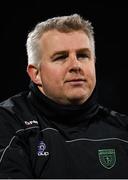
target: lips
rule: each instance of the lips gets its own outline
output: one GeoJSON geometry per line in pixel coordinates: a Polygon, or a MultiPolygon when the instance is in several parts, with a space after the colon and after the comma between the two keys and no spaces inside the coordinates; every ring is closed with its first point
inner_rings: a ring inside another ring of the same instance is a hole
{"type": "Polygon", "coordinates": [[[64,81],[67,82],[79,82],[84,81],[85,82],[87,80],[83,79],[71,79],[64,81]]]}

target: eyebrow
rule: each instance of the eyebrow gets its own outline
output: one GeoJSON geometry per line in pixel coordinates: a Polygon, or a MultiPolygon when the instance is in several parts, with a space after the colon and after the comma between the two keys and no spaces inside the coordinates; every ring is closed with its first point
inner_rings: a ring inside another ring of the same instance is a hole
{"type": "Polygon", "coordinates": [[[90,53],[92,51],[88,48],[81,48],[83,49],[79,49],[75,52],[80,53],[84,53],[85,52],[90,53]]]}
{"type": "MultiPolygon", "coordinates": [[[[64,50],[62,51],[58,51],[54,52],[53,56],[52,54],[50,58],[54,58],[54,57],[59,55],[68,54],[69,51],[68,50],[64,50]]],[[[88,48],[82,48],[75,51],[78,53],[80,53],[85,52],[90,53],[90,49],[88,48]]]]}

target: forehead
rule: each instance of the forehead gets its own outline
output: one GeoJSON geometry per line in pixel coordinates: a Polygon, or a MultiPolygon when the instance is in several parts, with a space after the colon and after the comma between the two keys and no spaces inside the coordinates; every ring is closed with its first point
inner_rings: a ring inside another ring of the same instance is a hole
{"type": "Polygon", "coordinates": [[[57,31],[58,30],[51,30],[49,31],[44,33],[40,40],[40,43],[43,49],[49,49],[49,51],[52,50],[54,51],[59,50],[74,49],[91,48],[90,41],[88,37],[84,31],[74,31],[66,33],[57,31]]]}

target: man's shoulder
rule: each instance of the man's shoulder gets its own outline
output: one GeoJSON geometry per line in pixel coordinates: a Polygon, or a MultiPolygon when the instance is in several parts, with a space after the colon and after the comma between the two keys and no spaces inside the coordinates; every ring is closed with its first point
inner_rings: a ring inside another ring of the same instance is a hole
{"type": "Polygon", "coordinates": [[[0,111],[3,110],[11,110],[9,111],[13,110],[14,107],[17,107],[17,109],[20,105],[25,104],[27,98],[28,92],[26,91],[22,91],[24,92],[21,92],[12,96],[5,100],[1,102],[0,103],[0,111]]]}
{"type": "Polygon", "coordinates": [[[24,91],[17,94],[0,103],[0,124],[2,129],[2,126],[11,127],[16,130],[19,129],[29,127],[25,125],[28,124],[26,125],[30,124],[32,127],[33,126],[38,123],[37,122],[35,114],[35,110],[34,112],[33,107],[30,102],[29,97],[29,93],[28,91],[24,91]],[[32,121],[32,125],[31,124],[32,121]]]}
{"type": "Polygon", "coordinates": [[[122,113],[117,110],[112,109],[107,107],[101,106],[100,107],[102,114],[107,118],[105,118],[107,122],[114,125],[115,126],[122,128],[127,128],[128,130],[128,115],[124,113],[122,113]]]}
{"type": "Polygon", "coordinates": [[[0,103],[0,120],[1,118],[4,122],[4,119],[19,119],[23,120],[30,117],[31,115],[32,117],[32,110],[31,110],[28,96],[29,92],[28,91],[25,91],[21,92],[5,100],[0,103]]]}

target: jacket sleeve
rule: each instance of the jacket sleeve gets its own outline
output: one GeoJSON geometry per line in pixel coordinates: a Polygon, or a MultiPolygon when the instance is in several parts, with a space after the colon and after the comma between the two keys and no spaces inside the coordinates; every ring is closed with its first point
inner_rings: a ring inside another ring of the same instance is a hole
{"type": "Polygon", "coordinates": [[[0,109],[0,179],[11,179],[15,178],[20,179],[30,179],[34,178],[32,171],[31,165],[28,152],[26,150],[24,142],[16,135],[16,126],[15,117],[14,117],[9,113],[2,109],[0,109]]]}

